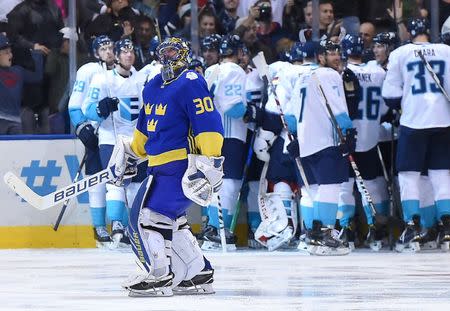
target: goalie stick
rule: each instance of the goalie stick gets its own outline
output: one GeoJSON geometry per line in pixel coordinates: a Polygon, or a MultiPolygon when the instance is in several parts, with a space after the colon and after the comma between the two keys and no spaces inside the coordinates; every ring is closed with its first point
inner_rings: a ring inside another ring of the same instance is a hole
{"type": "MultiPolygon", "coordinates": [[[[347,157],[354,172],[355,176],[355,181],[358,189],[364,201],[366,201],[370,208],[372,214],[376,219],[377,222],[381,224],[387,224],[387,217],[376,212],[375,205],[371,196],[365,184],[358,167],[353,156],[350,152],[347,157]]],[[[317,83],[318,89],[320,93],[324,100],[324,105],[329,116],[332,124],[336,131],[338,135],[341,144],[345,144],[345,138],[341,129],[332,111],[324,92],[316,73],[312,74],[317,83]]]]}
{"type": "Polygon", "coordinates": [[[450,102],[450,98],[448,94],[444,88],[443,87],[440,80],[436,74],[433,70],[430,64],[425,58],[421,50],[420,52],[419,50],[418,55],[420,56],[421,60],[425,66],[425,67],[430,74],[432,78],[440,90],[447,100],[449,102],[450,102]]]}
{"type": "MultiPolygon", "coordinates": [[[[292,134],[289,130],[286,122],[282,108],[280,103],[274,86],[269,79],[269,68],[265,58],[263,52],[261,51],[252,59],[259,74],[262,79],[267,79],[267,82],[274,96],[275,102],[279,111],[283,127],[287,132],[290,143],[295,139],[292,134]]],[[[300,160],[300,157],[296,157],[295,161],[301,177],[303,181],[308,196],[312,199],[311,193],[308,181],[303,167],[300,160]]]]}
{"type": "MultiPolygon", "coordinates": [[[[53,207],[65,201],[75,197],[87,191],[94,186],[111,181],[119,177],[114,174],[114,165],[99,172],[49,194],[42,196],[33,191],[26,183],[13,173],[9,172],[5,173],[4,178],[4,182],[16,193],[31,205],[39,210],[45,210],[53,207]]],[[[136,162],[138,164],[146,160],[142,159],[136,162]]]]}

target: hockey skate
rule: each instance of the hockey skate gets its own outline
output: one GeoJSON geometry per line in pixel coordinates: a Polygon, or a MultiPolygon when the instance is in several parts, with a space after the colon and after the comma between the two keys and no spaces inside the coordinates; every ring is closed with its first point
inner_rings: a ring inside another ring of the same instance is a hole
{"type": "Polygon", "coordinates": [[[377,229],[375,225],[369,225],[369,230],[366,239],[366,243],[370,248],[372,250],[378,252],[382,247],[382,235],[381,230],[377,229]]]}
{"type": "Polygon", "coordinates": [[[261,249],[264,247],[259,242],[255,240],[254,233],[249,228],[248,241],[248,248],[253,249],[261,249]]]}
{"type": "Polygon", "coordinates": [[[119,221],[112,221],[111,230],[111,237],[112,241],[111,245],[111,249],[114,249],[118,247],[121,241],[124,236],[124,228],[121,222],[119,221]]]}
{"type": "Polygon", "coordinates": [[[123,283],[122,287],[129,291],[129,297],[149,297],[164,296],[166,297],[173,296],[173,292],[171,287],[173,279],[173,274],[169,273],[168,275],[160,277],[155,277],[152,275],[147,274],[143,274],[132,277],[123,283]]]}
{"type": "Polygon", "coordinates": [[[355,234],[351,226],[347,226],[342,228],[339,234],[339,238],[344,246],[347,247],[352,251],[355,249],[355,234]]]}
{"type": "Polygon", "coordinates": [[[414,253],[420,251],[420,241],[422,237],[421,233],[420,222],[420,216],[414,215],[412,221],[408,222],[405,229],[399,238],[394,249],[398,252],[412,252],[414,253]]]}
{"type": "MultiPolygon", "coordinates": [[[[218,233],[218,229],[210,225],[208,225],[205,229],[203,233],[203,242],[201,248],[202,250],[211,251],[220,250],[222,249],[220,236],[218,233]]],[[[235,246],[236,239],[235,235],[231,234],[230,230],[226,228],[225,229],[226,243],[226,247],[227,251],[236,251],[236,244],[235,246]]]]}
{"type": "Polygon", "coordinates": [[[94,237],[96,241],[96,247],[98,248],[102,248],[109,247],[112,241],[110,236],[106,228],[107,227],[101,226],[99,227],[94,227],[94,237]]]}
{"type": "Polygon", "coordinates": [[[307,250],[311,255],[326,256],[335,256],[346,255],[350,253],[350,248],[343,245],[342,241],[338,237],[339,233],[335,229],[326,227],[322,227],[322,222],[314,220],[313,223],[313,228],[307,234],[309,240],[307,246],[307,250]]]}
{"type": "Polygon", "coordinates": [[[277,234],[267,240],[267,247],[269,252],[276,250],[282,246],[286,245],[286,247],[293,236],[293,229],[291,226],[287,226],[284,230],[277,234]]]}
{"type": "Polygon", "coordinates": [[[215,293],[213,289],[212,284],[214,280],[213,278],[214,270],[212,269],[210,270],[202,271],[190,280],[183,280],[180,284],[173,288],[173,293],[177,295],[190,295],[209,294],[213,294],[215,293]]]}
{"type": "Polygon", "coordinates": [[[438,241],[440,246],[442,250],[446,252],[450,251],[450,215],[445,215],[441,217],[442,223],[439,234],[438,241]]]}

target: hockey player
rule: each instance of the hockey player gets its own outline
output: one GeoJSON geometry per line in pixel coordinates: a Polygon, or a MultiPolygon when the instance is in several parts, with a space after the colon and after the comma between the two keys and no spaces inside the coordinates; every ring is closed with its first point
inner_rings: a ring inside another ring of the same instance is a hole
{"type": "Polygon", "coordinates": [[[381,32],[376,35],[373,39],[373,51],[375,58],[375,60],[382,68],[387,69],[388,58],[391,52],[394,50],[398,40],[394,32],[381,32]]]}
{"type": "Polygon", "coordinates": [[[441,85],[448,94],[450,90],[448,71],[448,61],[450,54],[450,47],[443,44],[430,44],[428,35],[429,29],[427,21],[423,19],[414,19],[409,21],[407,27],[412,43],[401,46],[390,54],[387,74],[383,86],[382,95],[391,108],[402,111],[400,122],[397,156],[397,168],[399,172],[399,181],[404,220],[408,224],[399,239],[396,249],[400,251],[408,245],[415,251],[420,250],[421,221],[419,212],[420,204],[420,173],[423,169],[427,170],[432,185],[437,212],[437,217],[442,223],[442,228],[439,239],[442,248],[448,249],[450,238],[450,112],[450,104],[438,86],[441,85]],[[438,77],[439,81],[435,81],[427,70],[426,62],[420,56],[424,57],[438,77]]]}
{"type": "Polygon", "coordinates": [[[188,71],[190,50],[186,42],[178,38],[167,38],[157,49],[157,54],[163,66],[161,73],[146,84],[143,93],[144,107],[141,109],[132,141],[124,137],[119,138],[109,165],[114,164],[117,176],[122,176],[125,171],[127,159],[149,158],[148,177],[142,184],[132,208],[130,216],[130,227],[133,249],[140,263],[145,270],[143,275],[131,279],[122,285],[129,291],[130,296],[171,296],[175,292],[186,292],[189,288],[194,292],[212,293],[212,270],[209,262],[205,262],[200,249],[187,224],[186,211],[192,201],[203,206],[208,205],[222,184],[223,157],[220,156],[223,142],[223,129],[220,116],[210,96],[205,79],[193,71],[188,71]]]}
{"type": "MultiPolygon", "coordinates": [[[[83,65],[77,72],[76,79],[68,105],[70,118],[75,130],[77,136],[86,147],[86,166],[85,171],[87,175],[95,174],[102,169],[99,153],[98,140],[95,127],[96,123],[89,120],[82,111],[82,105],[88,94],[89,86],[94,75],[114,68],[114,62],[113,43],[109,37],[105,36],[99,36],[94,39],[92,45],[92,52],[99,62],[93,62],[83,65]],[[102,66],[106,65],[106,69],[102,66]]],[[[94,229],[94,236],[99,246],[110,243],[111,239],[106,227],[105,216],[106,212],[105,191],[106,193],[105,185],[101,184],[89,189],[89,200],[92,222],[94,229]]]]}
{"type": "Polygon", "coordinates": [[[230,35],[222,38],[219,49],[221,59],[220,63],[207,68],[205,76],[209,77],[213,72],[218,70],[217,78],[214,82],[211,91],[214,97],[214,103],[221,116],[224,127],[224,142],[222,153],[225,157],[224,168],[224,176],[223,185],[218,196],[209,207],[209,225],[205,230],[203,237],[204,241],[202,245],[202,249],[215,249],[219,247],[220,240],[217,229],[219,227],[217,211],[219,203],[221,204],[223,213],[227,240],[227,247],[231,250],[235,249],[235,237],[230,234],[229,230],[240,188],[243,175],[243,169],[246,157],[246,150],[245,146],[247,134],[247,127],[242,118],[246,111],[246,96],[245,91],[246,75],[243,69],[238,65],[240,56],[242,55],[242,43],[238,35],[230,35]]]}
{"type": "MultiPolygon", "coordinates": [[[[382,170],[377,151],[377,146],[379,138],[380,115],[387,110],[381,95],[381,89],[385,76],[385,71],[379,66],[370,66],[362,62],[362,55],[364,48],[363,40],[358,36],[346,34],[341,43],[343,52],[347,59],[347,66],[358,78],[360,89],[360,100],[357,109],[352,117],[354,125],[358,134],[354,156],[355,161],[359,169],[365,185],[373,200],[377,213],[384,215],[388,215],[388,199],[385,181],[382,177],[382,170]]],[[[354,232],[352,226],[352,219],[355,214],[355,199],[353,195],[354,183],[354,171],[350,170],[350,179],[346,182],[342,183],[339,200],[338,215],[342,229],[340,238],[351,247],[349,248],[354,249],[354,232]]],[[[369,227],[369,233],[366,241],[373,250],[378,251],[381,247],[381,224],[375,224],[369,204],[363,200],[363,207],[369,227]]]]}
{"type": "MultiPolygon", "coordinates": [[[[87,118],[100,123],[98,132],[99,138],[100,159],[103,168],[106,168],[117,138],[119,134],[131,136],[137,121],[139,110],[141,106],[140,92],[146,76],[138,74],[133,66],[135,56],[132,42],[128,39],[123,39],[116,42],[114,46],[114,54],[118,64],[113,70],[96,74],[92,79],[89,89],[88,97],[84,103],[82,108],[87,118]]],[[[124,228],[127,224],[124,220],[123,214],[127,214],[125,191],[123,187],[108,183],[106,187],[106,214],[112,222],[111,235],[115,246],[124,235],[124,228]]],[[[130,202],[138,188],[135,182],[130,184],[129,188],[130,202]]],[[[137,182],[145,177],[145,165],[140,171],[140,175],[134,178],[137,182]]]]}
{"type": "Polygon", "coordinates": [[[201,49],[202,57],[203,57],[206,68],[218,63],[220,58],[219,51],[219,47],[221,40],[221,36],[217,34],[213,34],[205,37],[201,40],[201,49]]]}
{"type": "MultiPolygon", "coordinates": [[[[281,123],[280,108],[284,114],[283,118],[287,125],[287,130],[281,127],[279,131],[272,132],[259,129],[256,144],[260,143],[260,139],[269,141],[270,146],[265,166],[267,170],[266,176],[261,176],[262,180],[267,179],[267,183],[260,182],[260,211],[262,221],[255,234],[255,239],[271,251],[288,244],[293,237],[297,227],[297,203],[295,194],[298,190],[297,170],[295,162],[290,157],[286,149],[290,141],[289,135],[297,133],[297,123],[291,101],[293,87],[292,82],[299,73],[300,66],[285,62],[279,61],[269,65],[269,87],[267,91],[268,100],[265,109],[278,117],[277,123],[281,123]]],[[[299,50],[294,49],[294,53],[289,53],[292,62],[297,62],[303,59],[302,55],[299,50]]]]}
{"type": "Polygon", "coordinates": [[[313,71],[310,76],[305,82],[306,86],[303,90],[300,109],[298,133],[301,161],[305,169],[310,187],[313,205],[312,213],[304,220],[307,231],[306,248],[311,254],[322,255],[344,255],[349,253],[349,248],[344,246],[340,240],[336,237],[333,231],[337,213],[340,187],[340,183],[348,181],[348,175],[349,165],[347,159],[342,155],[354,151],[355,132],[351,121],[349,117],[345,100],[342,78],[337,71],[340,66],[340,46],[328,40],[321,40],[318,57],[319,68],[313,71]],[[325,101],[318,87],[323,89],[324,95],[339,126],[346,138],[345,144],[338,145],[336,141],[336,130],[330,121],[331,117],[325,107],[325,101]]]}

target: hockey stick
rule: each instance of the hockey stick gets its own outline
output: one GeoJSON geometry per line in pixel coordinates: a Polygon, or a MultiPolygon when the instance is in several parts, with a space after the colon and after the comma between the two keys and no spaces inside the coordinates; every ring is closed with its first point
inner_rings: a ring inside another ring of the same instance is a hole
{"type": "MultiPolygon", "coordinates": [[[[263,52],[261,51],[252,59],[260,76],[265,80],[267,79],[267,82],[270,87],[272,92],[274,96],[275,102],[279,111],[281,120],[283,127],[287,133],[290,142],[294,141],[294,138],[292,134],[289,130],[286,122],[282,108],[277,95],[276,90],[273,84],[269,79],[269,68],[265,59],[263,52]]],[[[307,194],[311,197],[310,187],[303,167],[300,160],[300,157],[296,157],[295,161],[301,177],[303,181],[307,194]]]]}
{"type": "MultiPolygon", "coordinates": [[[[391,179],[389,178],[387,170],[380,147],[377,144],[377,151],[379,159],[381,163],[384,178],[386,182],[389,198],[389,216],[392,220],[394,217],[394,211],[395,207],[393,190],[392,185],[393,187],[393,175],[391,175],[391,179]]],[[[393,232],[393,226],[392,221],[389,225],[389,235],[388,239],[390,248],[390,250],[393,250],[394,243],[393,232]]],[[[392,162],[391,165],[393,164],[392,162]]]]}
{"type": "MultiPolygon", "coordinates": [[[[33,191],[23,180],[10,171],[5,174],[3,178],[5,183],[16,193],[31,205],[39,210],[45,210],[53,207],[63,202],[79,195],[87,191],[97,185],[105,183],[120,177],[115,175],[114,166],[111,166],[99,172],[49,194],[42,196],[33,191]]],[[[137,165],[146,160],[144,159],[139,159],[136,164],[137,165]]]]}
{"type": "MultiPolygon", "coordinates": [[[[53,228],[54,231],[57,231],[59,227],[61,221],[65,213],[67,207],[69,203],[70,199],[67,199],[64,203],[53,228]]],[[[77,182],[83,168],[85,164],[87,157],[87,151],[86,151],[80,164],[76,174],[73,180],[73,183],[77,182]]]]}
{"type": "Polygon", "coordinates": [[[32,206],[39,210],[45,210],[55,206],[63,202],[79,195],[87,191],[91,188],[99,184],[102,184],[112,180],[117,177],[114,173],[114,167],[109,167],[99,172],[49,194],[42,196],[35,192],[23,181],[12,172],[7,172],[4,176],[4,182],[15,192],[32,206]]]}
{"type": "MultiPolygon", "coordinates": [[[[358,189],[362,197],[368,204],[370,208],[372,214],[376,219],[378,223],[385,224],[387,221],[386,217],[377,213],[373,201],[372,197],[369,192],[365,184],[358,167],[351,153],[348,153],[347,157],[354,172],[355,176],[355,181],[358,189]]],[[[324,100],[324,104],[327,112],[334,127],[338,135],[341,144],[345,144],[345,138],[341,129],[332,111],[324,92],[316,73],[311,74],[316,80],[319,91],[324,100]]]]}
{"type": "Polygon", "coordinates": [[[241,186],[239,191],[237,200],[234,213],[230,227],[230,232],[233,234],[235,230],[241,206],[241,198],[243,190],[248,178],[248,172],[253,154],[253,145],[255,140],[256,134],[253,132],[250,142],[249,149],[248,151],[246,160],[243,171],[243,176],[241,182],[241,186]]]}
{"type": "Polygon", "coordinates": [[[430,74],[432,78],[442,93],[445,97],[448,102],[450,102],[450,98],[448,94],[441,84],[441,82],[436,74],[433,70],[430,64],[425,58],[422,52],[423,51],[418,51],[418,55],[419,55],[425,67],[430,74]]]}
{"type": "Polygon", "coordinates": [[[225,231],[224,223],[222,206],[221,204],[221,200],[219,194],[217,194],[218,206],[218,213],[219,227],[219,231],[221,242],[222,252],[225,253],[227,252],[226,238],[225,231]]]}

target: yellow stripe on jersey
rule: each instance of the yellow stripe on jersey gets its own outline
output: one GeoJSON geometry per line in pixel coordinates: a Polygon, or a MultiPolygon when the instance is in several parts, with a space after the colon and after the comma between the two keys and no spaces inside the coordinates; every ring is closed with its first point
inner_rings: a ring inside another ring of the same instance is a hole
{"type": "Polygon", "coordinates": [[[141,132],[139,130],[135,129],[133,135],[133,139],[131,144],[131,148],[135,154],[142,158],[145,158],[147,154],[145,150],[145,145],[147,141],[148,137],[141,132]]]}
{"type": "Polygon", "coordinates": [[[197,154],[199,153],[198,149],[195,144],[195,141],[192,129],[191,127],[189,130],[188,136],[188,140],[189,148],[191,154],[197,154]]]}
{"type": "Polygon", "coordinates": [[[171,162],[179,160],[182,160],[187,158],[187,150],[184,148],[179,148],[181,149],[177,149],[169,151],[156,155],[148,155],[148,165],[153,167],[154,166],[162,165],[171,162]]]}
{"type": "Polygon", "coordinates": [[[220,156],[223,143],[223,137],[220,133],[216,132],[202,132],[195,137],[196,146],[199,150],[201,155],[210,156],[220,156]]]}

